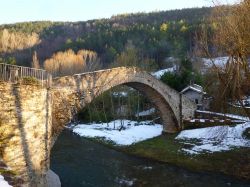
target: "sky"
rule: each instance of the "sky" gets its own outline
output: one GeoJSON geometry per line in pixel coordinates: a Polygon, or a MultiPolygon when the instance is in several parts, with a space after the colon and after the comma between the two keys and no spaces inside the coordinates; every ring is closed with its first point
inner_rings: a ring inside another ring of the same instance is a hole
{"type": "MultiPolygon", "coordinates": [[[[212,6],[211,0],[1,0],[0,24],[6,24],[27,21],[84,21],[93,19],[104,18],[108,18],[114,15],[125,13],[147,12],[176,9],[207,6],[212,6]]],[[[237,0],[223,0],[226,4],[235,2],[237,0]]]]}

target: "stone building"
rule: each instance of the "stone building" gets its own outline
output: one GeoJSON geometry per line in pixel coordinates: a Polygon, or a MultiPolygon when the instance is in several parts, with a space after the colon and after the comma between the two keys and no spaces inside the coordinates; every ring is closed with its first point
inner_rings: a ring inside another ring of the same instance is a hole
{"type": "Polygon", "coordinates": [[[212,98],[208,96],[209,95],[205,92],[204,91],[202,86],[195,84],[191,84],[182,90],[181,93],[197,104],[197,109],[200,110],[209,110],[210,106],[210,103],[212,98]]]}

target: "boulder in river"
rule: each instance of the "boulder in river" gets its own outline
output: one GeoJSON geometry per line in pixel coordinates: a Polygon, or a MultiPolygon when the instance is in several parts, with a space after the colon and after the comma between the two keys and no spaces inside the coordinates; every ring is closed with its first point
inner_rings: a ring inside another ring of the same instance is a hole
{"type": "Polygon", "coordinates": [[[47,178],[48,187],[61,187],[61,184],[59,176],[51,170],[50,169],[47,173],[46,179],[47,178]]]}

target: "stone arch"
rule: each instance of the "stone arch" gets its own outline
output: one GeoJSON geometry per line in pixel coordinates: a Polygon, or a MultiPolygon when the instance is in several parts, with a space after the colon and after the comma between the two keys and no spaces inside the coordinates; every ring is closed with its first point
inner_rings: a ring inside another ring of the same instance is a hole
{"type": "Polygon", "coordinates": [[[170,105],[158,91],[149,86],[142,83],[134,82],[131,82],[123,84],[138,90],[141,93],[154,105],[156,109],[158,109],[164,129],[163,130],[164,132],[171,133],[177,132],[181,128],[178,123],[178,117],[175,115],[173,110],[171,106],[170,105]]]}
{"type": "Polygon", "coordinates": [[[53,81],[53,106],[52,113],[54,130],[59,133],[63,126],[72,118],[74,111],[76,112],[84,107],[99,95],[113,87],[121,85],[126,85],[136,89],[142,93],[153,103],[160,113],[161,118],[164,126],[164,132],[171,133],[176,132],[181,129],[181,125],[183,114],[183,110],[185,114],[184,117],[188,115],[192,116],[194,112],[195,108],[194,104],[179,93],[163,83],[148,73],[135,68],[129,68],[122,67],[105,70],[102,70],[88,73],[78,74],[71,76],[67,76],[59,78],[55,78],[53,81]]]}

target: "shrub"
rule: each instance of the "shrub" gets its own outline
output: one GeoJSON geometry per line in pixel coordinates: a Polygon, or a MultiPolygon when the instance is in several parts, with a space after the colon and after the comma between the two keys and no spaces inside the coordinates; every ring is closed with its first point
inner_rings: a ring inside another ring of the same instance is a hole
{"type": "Polygon", "coordinates": [[[27,77],[23,77],[21,82],[23,83],[21,84],[26,84],[39,85],[39,80],[34,77],[28,76],[27,77]]]}

